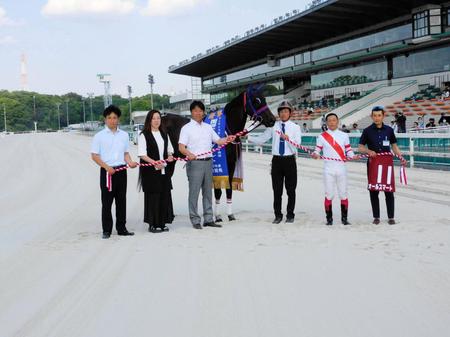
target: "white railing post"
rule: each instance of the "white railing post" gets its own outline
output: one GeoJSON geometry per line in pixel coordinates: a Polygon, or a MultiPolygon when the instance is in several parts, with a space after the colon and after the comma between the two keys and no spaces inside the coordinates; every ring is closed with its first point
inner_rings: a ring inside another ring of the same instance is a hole
{"type": "Polygon", "coordinates": [[[410,166],[411,168],[414,167],[414,138],[410,137],[409,142],[410,162],[410,166]]]}

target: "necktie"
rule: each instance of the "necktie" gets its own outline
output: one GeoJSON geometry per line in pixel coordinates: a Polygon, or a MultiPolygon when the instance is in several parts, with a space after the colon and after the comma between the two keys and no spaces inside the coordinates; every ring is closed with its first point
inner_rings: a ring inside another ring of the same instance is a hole
{"type": "MultiPolygon", "coordinates": [[[[279,155],[282,156],[285,154],[285,140],[281,137],[280,136],[279,149],[279,155]]],[[[285,125],[283,122],[281,125],[281,129],[283,134],[285,133],[285,125]]]]}

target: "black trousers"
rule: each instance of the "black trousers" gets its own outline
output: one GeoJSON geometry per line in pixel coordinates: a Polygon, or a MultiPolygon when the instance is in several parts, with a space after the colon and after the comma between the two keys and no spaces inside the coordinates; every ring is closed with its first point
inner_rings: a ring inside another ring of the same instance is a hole
{"type": "Polygon", "coordinates": [[[273,192],[274,194],[274,203],[273,201],[274,212],[276,217],[282,217],[283,215],[281,210],[282,204],[283,185],[285,185],[288,197],[287,210],[287,218],[294,218],[295,214],[294,213],[296,197],[297,177],[297,173],[296,156],[291,156],[283,157],[277,156],[272,157],[272,167],[271,172],[273,192]]]}
{"type": "Polygon", "coordinates": [[[126,231],[126,202],[127,180],[127,175],[126,170],[119,171],[112,175],[112,190],[110,193],[106,186],[106,171],[101,167],[100,174],[100,183],[102,207],[102,225],[104,233],[111,233],[113,226],[113,219],[111,209],[113,201],[115,201],[116,211],[116,229],[118,233],[126,231]]]}
{"type": "MultiPolygon", "coordinates": [[[[369,191],[370,193],[370,198],[372,207],[373,215],[374,218],[380,218],[380,211],[379,196],[379,192],[377,191],[369,191]]],[[[394,193],[392,192],[384,192],[388,216],[389,219],[393,219],[394,217],[395,204],[394,201],[394,193]]]]}

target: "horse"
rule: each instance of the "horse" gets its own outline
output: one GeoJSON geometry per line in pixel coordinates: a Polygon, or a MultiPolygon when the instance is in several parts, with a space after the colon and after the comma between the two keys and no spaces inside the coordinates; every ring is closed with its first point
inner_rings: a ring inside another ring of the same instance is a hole
{"type": "MultiPolygon", "coordinates": [[[[243,130],[248,118],[253,122],[248,129],[249,132],[253,130],[262,124],[267,127],[272,127],[275,123],[276,119],[266,103],[266,99],[262,94],[262,86],[253,87],[249,86],[246,90],[242,92],[223,107],[223,113],[225,113],[227,118],[226,129],[227,135],[233,135],[243,130]]],[[[228,171],[229,188],[226,189],[227,205],[227,213],[229,221],[235,220],[232,210],[232,201],[233,179],[237,162],[241,158],[242,144],[238,136],[234,142],[227,144],[225,148],[228,171]]],[[[166,131],[174,147],[175,152],[174,156],[178,157],[182,156],[178,149],[178,142],[181,128],[191,120],[176,114],[166,114],[162,119],[162,126],[166,131]]],[[[214,192],[216,204],[215,209],[216,222],[221,222],[222,218],[217,211],[219,207],[222,193],[221,189],[215,187],[214,192]]],[[[174,174],[175,162],[168,164],[167,171],[170,176],[174,174]]]]}

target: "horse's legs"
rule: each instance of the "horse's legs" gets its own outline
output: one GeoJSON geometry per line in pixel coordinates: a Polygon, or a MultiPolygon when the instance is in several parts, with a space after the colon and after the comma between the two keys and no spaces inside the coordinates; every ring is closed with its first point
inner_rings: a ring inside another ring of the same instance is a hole
{"type": "Polygon", "coordinates": [[[227,205],[227,215],[229,220],[231,221],[236,220],[236,219],[233,213],[232,206],[232,193],[233,195],[232,185],[235,168],[236,162],[231,160],[226,164],[228,164],[229,176],[229,182],[230,188],[226,189],[227,205]]]}
{"type": "Polygon", "coordinates": [[[220,201],[222,194],[222,190],[220,189],[215,188],[214,191],[214,193],[216,201],[220,201]]]}
{"type": "Polygon", "coordinates": [[[215,188],[214,190],[215,202],[214,209],[214,213],[216,220],[216,222],[221,222],[222,220],[220,213],[220,201],[222,194],[222,190],[220,189],[215,188]]]}

